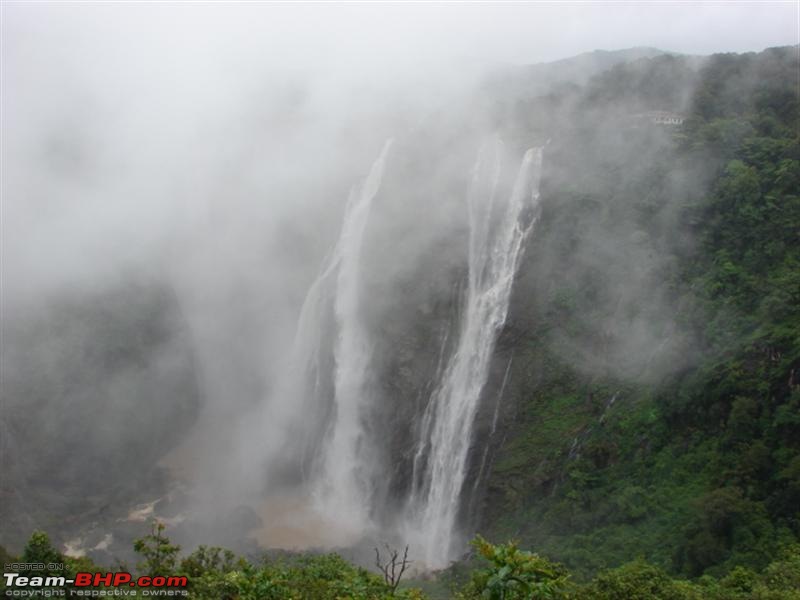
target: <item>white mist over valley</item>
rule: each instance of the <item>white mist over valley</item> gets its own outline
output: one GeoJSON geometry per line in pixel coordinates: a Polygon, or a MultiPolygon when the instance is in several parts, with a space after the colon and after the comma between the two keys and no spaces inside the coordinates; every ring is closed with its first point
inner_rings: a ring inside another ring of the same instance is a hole
{"type": "MultiPolygon", "coordinates": [[[[679,286],[682,261],[704,244],[686,207],[705,195],[723,159],[708,155],[683,159],[684,129],[703,107],[700,90],[714,53],[748,53],[797,44],[796,7],[790,3],[438,3],[403,5],[395,3],[3,3],[2,12],[2,368],[0,544],[19,551],[33,529],[47,530],[61,552],[107,562],[131,560],[131,544],[157,518],[180,545],[218,544],[253,557],[263,552],[336,550],[357,564],[372,565],[375,547],[407,548],[417,575],[442,570],[464,557],[476,532],[529,533],[496,507],[526,516],[541,495],[555,497],[570,476],[589,487],[592,474],[571,475],[585,445],[643,389],[683,377],[712,345],[684,316],[701,303],[679,286]],[[586,422],[567,423],[551,453],[526,462],[556,417],[586,412],[586,422]],[[552,374],[565,363],[582,383],[579,393],[552,374]],[[554,399],[546,410],[529,408],[548,388],[554,399]]],[[[756,89],[754,70],[733,70],[726,94],[756,89]]],[[[713,141],[741,134],[733,129],[707,134],[713,141]]],[[[616,446],[595,463],[614,461],[616,446]]],[[[730,303],[726,316],[747,312],[730,303]]]]}

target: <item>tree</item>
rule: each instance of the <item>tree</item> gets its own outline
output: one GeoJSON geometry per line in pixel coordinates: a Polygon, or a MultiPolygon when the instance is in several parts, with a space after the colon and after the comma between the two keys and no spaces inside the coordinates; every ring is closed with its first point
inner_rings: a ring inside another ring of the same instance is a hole
{"type": "Polygon", "coordinates": [[[165,526],[161,521],[153,520],[151,527],[151,533],[134,541],[134,550],[145,558],[138,566],[140,570],[150,576],[174,574],[176,566],[178,552],[180,551],[180,546],[172,544],[168,537],[164,534],[165,526]]]}
{"type": "Polygon", "coordinates": [[[218,547],[209,547],[202,545],[181,561],[180,566],[180,571],[191,577],[198,577],[208,572],[223,573],[227,573],[238,570],[243,570],[246,565],[246,561],[241,558],[237,559],[236,555],[230,550],[218,547]]]}
{"type": "Polygon", "coordinates": [[[34,577],[60,576],[65,575],[65,557],[53,547],[47,534],[36,529],[32,534],[24,549],[20,560],[24,563],[32,563],[44,565],[42,569],[26,571],[25,576],[34,577]]]}

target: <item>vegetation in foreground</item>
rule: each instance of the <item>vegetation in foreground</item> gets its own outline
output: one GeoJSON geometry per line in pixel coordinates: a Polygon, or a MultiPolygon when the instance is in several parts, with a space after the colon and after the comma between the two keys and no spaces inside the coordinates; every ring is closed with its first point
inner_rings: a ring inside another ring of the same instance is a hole
{"type": "MultiPolygon", "coordinates": [[[[479,536],[473,540],[474,556],[466,563],[458,563],[427,581],[404,583],[396,576],[399,571],[382,569],[382,576],[351,564],[336,554],[304,554],[250,561],[223,548],[202,546],[180,559],[180,547],[170,542],[161,523],[154,522],[151,533],[135,541],[135,549],[142,559],[136,568],[139,575],[187,576],[186,597],[205,600],[379,600],[391,598],[414,600],[453,598],[460,600],[573,599],[608,600],[800,600],[800,545],[795,544],[782,549],[778,558],[759,573],[739,566],[720,580],[707,575],[693,581],[672,578],[662,569],[639,559],[617,568],[603,571],[590,581],[582,584],[573,581],[567,568],[537,554],[519,548],[515,542],[495,545],[479,536]]],[[[3,562],[40,563],[45,569],[23,572],[28,577],[64,576],[73,579],[76,573],[129,569],[125,565],[99,566],[87,558],[67,558],[54,548],[45,533],[36,530],[32,535],[21,556],[13,557],[0,547],[3,562]],[[62,569],[47,569],[48,565],[63,565],[62,569]]],[[[16,590],[3,587],[10,596],[16,590]]]]}

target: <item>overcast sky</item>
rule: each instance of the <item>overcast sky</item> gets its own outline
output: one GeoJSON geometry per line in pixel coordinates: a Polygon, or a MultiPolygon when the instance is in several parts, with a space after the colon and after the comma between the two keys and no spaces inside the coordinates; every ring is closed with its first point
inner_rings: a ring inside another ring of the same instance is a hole
{"type": "Polygon", "coordinates": [[[257,48],[260,59],[304,65],[337,62],[373,65],[385,61],[463,58],[489,61],[526,63],[558,59],[590,50],[650,46],[677,52],[703,54],[724,51],[757,51],[769,46],[798,44],[798,2],[727,2],[602,2],[456,3],[158,3],[3,3],[3,34],[5,51],[25,37],[27,44],[57,54],[67,51],[101,51],[111,46],[142,53],[153,47],[188,57],[226,54],[241,60],[257,48]]]}
{"type": "MultiPolygon", "coordinates": [[[[583,2],[475,3],[33,2],[2,2],[2,197],[4,245],[9,255],[30,257],[19,267],[28,280],[46,242],[65,241],[53,255],[66,262],[66,230],[75,241],[107,231],[108,243],[135,249],[137,243],[118,244],[118,232],[158,232],[156,225],[170,222],[164,214],[175,203],[172,178],[181,173],[189,181],[226,163],[228,144],[246,139],[264,119],[255,114],[276,114],[268,138],[284,133],[313,146],[314,140],[337,130],[347,117],[383,140],[368,114],[389,105],[400,107],[433,102],[452,107],[448,99],[459,99],[460,84],[486,65],[551,61],[588,51],[646,46],[685,53],[760,51],[766,47],[798,43],[798,2],[583,2]],[[305,93],[303,121],[280,129],[296,100],[298,81],[305,93]],[[68,220],[42,219],[44,207],[68,220]],[[53,173],[52,156],[61,157],[53,173]],[[42,231],[34,244],[32,230],[42,231]]],[[[104,256],[104,252],[81,247],[74,251],[76,265],[87,255],[104,256]]],[[[289,176],[296,161],[287,158],[281,175],[294,186],[299,177],[289,176]]],[[[307,161],[314,149],[294,150],[307,161]]]]}

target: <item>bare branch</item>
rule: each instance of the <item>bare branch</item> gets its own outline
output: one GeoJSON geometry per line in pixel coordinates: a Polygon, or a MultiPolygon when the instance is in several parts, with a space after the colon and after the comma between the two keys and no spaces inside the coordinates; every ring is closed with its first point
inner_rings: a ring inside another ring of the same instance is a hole
{"type": "Polygon", "coordinates": [[[408,545],[406,545],[404,551],[402,559],[400,560],[399,551],[390,547],[388,544],[384,544],[388,556],[385,562],[382,560],[379,549],[375,546],[376,561],[376,565],[383,575],[385,583],[391,589],[392,595],[396,591],[404,574],[408,568],[412,561],[408,560],[408,545]]]}

